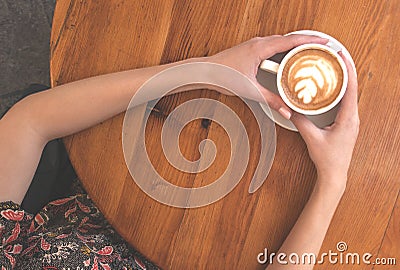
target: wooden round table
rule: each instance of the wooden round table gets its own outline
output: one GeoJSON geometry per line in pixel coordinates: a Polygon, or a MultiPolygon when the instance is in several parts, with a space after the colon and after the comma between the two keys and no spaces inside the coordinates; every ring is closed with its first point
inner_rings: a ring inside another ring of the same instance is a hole
{"type": "MultiPolygon", "coordinates": [[[[397,37],[400,33],[399,6],[393,1],[319,1],[207,0],[181,1],[177,0],[95,1],[57,0],[51,38],[51,82],[54,86],[96,75],[171,62],[192,57],[211,55],[255,36],[287,33],[299,29],[313,29],[327,33],[339,39],[352,54],[358,68],[359,82],[361,129],[350,170],[348,188],[331,224],[321,252],[336,251],[336,243],[344,240],[352,252],[369,252],[377,256],[399,256],[399,204],[400,173],[398,169],[400,133],[399,124],[400,92],[396,74],[400,73],[398,61],[389,55],[397,54],[400,43],[397,37]]],[[[193,209],[185,209],[166,206],[148,197],[132,180],[125,163],[121,146],[123,114],[65,139],[65,143],[74,166],[85,188],[109,221],[125,239],[151,260],[164,269],[261,269],[265,267],[257,262],[257,255],[267,248],[271,252],[276,252],[294,224],[306,202],[316,179],[315,169],[308,156],[306,147],[299,134],[277,127],[277,150],[272,168],[263,186],[253,194],[248,194],[248,187],[260,156],[260,134],[255,131],[256,124],[248,109],[237,97],[228,97],[212,91],[203,90],[175,95],[162,99],[151,113],[147,126],[150,136],[146,137],[150,157],[159,173],[177,185],[196,187],[213,182],[225,167],[230,147],[224,148],[227,138],[222,128],[216,124],[197,120],[190,123],[182,132],[180,144],[184,156],[190,160],[199,159],[198,144],[205,139],[213,140],[218,148],[222,146],[212,167],[202,173],[190,174],[171,169],[161,151],[160,136],[163,122],[170,111],[184,101],[199,97],[206,97],[218,100],[234,108],[244,122],[252,143],[249,163],[242,179],[235,189],[224,198],[210,205],[193,209]]],[[[332,265],[326,262],[315,269],[348,269],[349,265],[332,265]]],[[[353,269],[372,269],[372,265],[352,265],[353,269]]]]}

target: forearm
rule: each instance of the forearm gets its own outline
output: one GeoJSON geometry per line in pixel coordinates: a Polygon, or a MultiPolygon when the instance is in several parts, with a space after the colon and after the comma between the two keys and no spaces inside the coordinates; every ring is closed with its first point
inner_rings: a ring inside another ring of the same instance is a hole
{"type": "MultiPolygon", "coordinates": [[[[276,254],[283,253],[287,255],[283,260],[289,264],[281,264],[277,261],[277,256],[271,265],[269,265],[268,270],[283,269],[293,269],[293,265],[290,264],[288,257],[291,253],[296,253],[301,260],[303,253],[314,253],[317,257],[332,218],[344,191],[344,187],[321,184],[326,179],[318,179],[310,198],[298,219],[295,225],[279,250],[276,254]]],[[[314,265],[308,264],[308,260],[305,264],[296,265],[296,269],[312,269],[314,265]]],[[[335,179],[336,182],[342,182],[338,179],[335,179]]]]}
{"type": "MultiPolygon", "coordinates": [[[[141,69],[127,71],[94,77],[63,85],[29,96],[16,104],[0,121],[0,201],[10,200],[20,204],[29,186],[39,161],[42,150],[45,144],[52,139],[69,135],[87,128],[112,117],[126,110],[131,99],[144,82],[159,72],[178,63],[141,69]]],[[[199,59],[190,59],[183,62],[191,62],[199,59]]]]}
{"type": "Polygon", "coordinates": [[[90,127],[125,111],[131,99],[144,82],[159,72],[176,64],[186,62],[195,61],[196,59],[185,60],[185,61],[166,65],[120,72],[85,79],[56,87],[43,92],[32,95],[22,101],[11,110],[8,117],[14,117],[17,119],[29,118],[29,124],[46,140],[66,136],[90,127]]]}

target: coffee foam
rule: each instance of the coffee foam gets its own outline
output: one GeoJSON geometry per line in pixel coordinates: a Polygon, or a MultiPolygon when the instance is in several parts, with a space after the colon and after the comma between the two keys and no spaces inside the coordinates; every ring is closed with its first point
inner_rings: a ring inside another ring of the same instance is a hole
{"type": "Polygon", "coordinates": [[[289,59],[284,68],[282,78],[282,86],[288,99],[295,105],[300,108],[307,110],[312,110],[319,109],[328,105],[334,101],[339,94],[343,83],[343,72],[339,63],[335,56],[328,52],[317,49],[307,49],[299,52],[289,59]]]}

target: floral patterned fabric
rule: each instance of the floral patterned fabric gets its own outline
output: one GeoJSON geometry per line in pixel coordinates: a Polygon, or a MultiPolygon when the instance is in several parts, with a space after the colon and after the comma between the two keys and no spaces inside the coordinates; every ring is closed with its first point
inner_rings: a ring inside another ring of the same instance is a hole
{"type": "Polygon", "coordinates": [[[87,195],[77,195],[54,201],[50,203],[34,216],[22,210],[20,206],[11,202],[0,203],[0,269],[84,269],[105,269],[135,269],[139,270],[148,269],[159,269],[127,244],[113,229],[87,195]]]}

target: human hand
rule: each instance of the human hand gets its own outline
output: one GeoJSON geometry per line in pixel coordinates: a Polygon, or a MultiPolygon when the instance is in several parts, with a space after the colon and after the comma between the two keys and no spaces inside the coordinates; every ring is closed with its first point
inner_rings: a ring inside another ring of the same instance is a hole
{"type": "Polygon", "coordinates": [[[223,51],[208,58],[208,61],[225,65],[235,69],[243,74],[253,81],[261,93],[239,93],[241,96],[264,103],[267,102],[270,107],[278,112],[288,120],[294,112],[287,106],[279,96],[268,90],[258,83],[256,79],[256,76],[260,63],[264,60],[278,53],[286,51],[303,44],[312,43],[326,44],[328,40],[320,37],[305,35],[295,35],[285,36],[273,35],[275,36],[260,37],[256,37],[229,49],[223,51]]]}
{"type": "Polygon", "coordinates": [[[297,128],[307,145],[310,157],[314,163],[317,169],[319,181],[322,181],[324,185],[326,184],[344,189],[346,185],[347,177],[347,173],[358,134],[359,130],[359,121],[357,101],[357,92],[358,86],[356,73],[347,59],[340,53],[346,65],[349,75],[348,85],[347,90],[342,100],[335,122],[331,125],[322,129],[317,127],[303,115],[294,112],[291,120],[297,128]]]}

